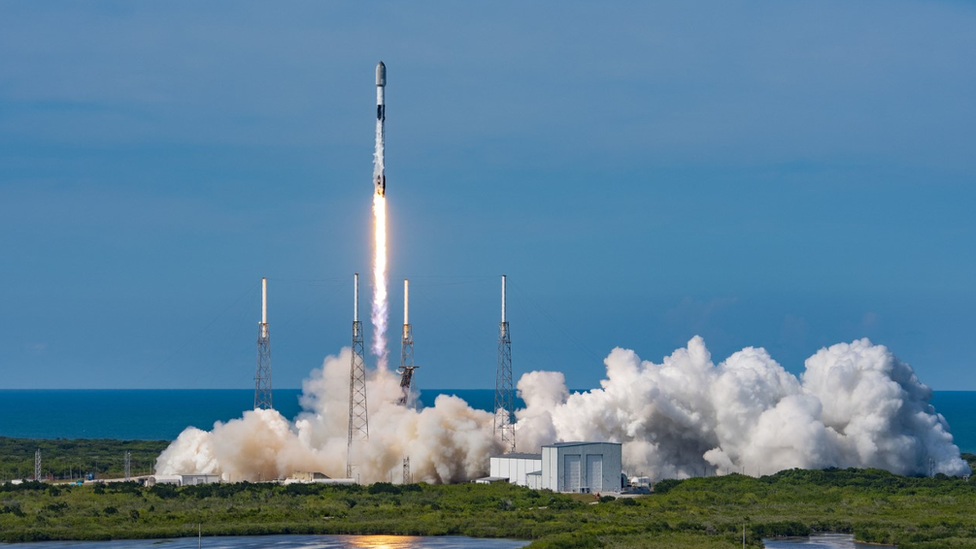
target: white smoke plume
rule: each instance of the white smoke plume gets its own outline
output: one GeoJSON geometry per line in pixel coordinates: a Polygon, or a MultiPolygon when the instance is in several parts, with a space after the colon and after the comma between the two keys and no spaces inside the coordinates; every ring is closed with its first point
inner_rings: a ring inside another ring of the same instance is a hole
{"type": "Polygon", "coordinates": [[[372,345],[372,352],[378,358],[377,363],[379,370],[387,370],[388,354],[386,335],[389,315],[388,298],[386,223],[386,200],[384,196],[374,193],[373,200],[374,224],[374,260],[373,264],[374,288],[371,316],[374,338],[372,345]]]}
{"type": "MultiPolygon", "coordinates": [[[[878,467],[902,474],[923,475],[933,470],[955,476],[969,473],[943,417],[929,404],[932,391],[918,380],[910,366],[866,339],[824,348],[808,360],[800,380],[785,370],[762,349],[747,347],[715,366],[701,338],[696,337],[658,364],[642,360],[632,351],[615,348],[605,360],[606,376],[599,389],[569,394],[562,373],[535,371],[522,376],[517,387],[527,406],[516,412],[518,451],[538,451],[544,443],[580,440],[621,441],[626,472],[645,474],[657,479],[731,473],[770,474],[787,468],[878,467]]],[[[162,474],[199,472],[221,474],[226,480],[255,480],[285,477],[297,471],[320,471],[334,477],[344,477],[348,420],[349,348],[330,358],[304,382],[301,403],[305,411],[291,423],[273,410],[247,411],[241,419],[216,424],[211,432],[188,427],[158,459],[157,470],[162,474]]],[[[401,393],[396,375],[379,369],[367,381],[370,438],[353,456],[361,482],[400,481],[398,467],[409,455],[414,481],[455,482],[486,475],[489,456],[503,449],[492,433],[492,413],[473,409],[457,397],[439,396],[433,407],[418,411],[395,404],[401,393]]]]}
{"type": "Polygon", "coordinates": [[[605,360],[607,375],[599,389],[568,395],[561,374],[534,372],[523,376],[517,386],[527,407],[517,412],[519,451],[533,451],[554,440],[606,440],[622,442],[625,469],[657,478],[682,477],[739,472],[752,475],[769,474],[788,468],[875,467],[906,475],[929,474],[930,468],[953,476],[971,472],[953,441],[946,421],[929,403],[933,392],[916,378],[910,366],[896,358],[888,349],[864,339],[823,349],[806,361],[806,369],[799,380],[786,371],[762,349],[745,348],[716,366],[699,336],[658,364],[640,360],[634,352],[615,348],[605,360]]]}
{"type": "MultiPolygon", "coordinates": [[[[156,469],[159,474],[203,473],[218,474],[228,481],[255,481],[286,477],[298,471],[318,471],[334,478],[345,477],[347,448],[349,374],[351,350],[345,347],[338,356],[331,356],[303,382],[301,401],[304,411],[291,423],[274,410],[245,411],[242,418],[216,424],[209,433],[193,427],[187,429],[158,457],[156,469]]],[[[434,483],[457,482],[481,476],[487,471],[489,456],[502,451],[492,434],[492,414],[473,409],[457,397],[440,395],[433,406],[419,411],[395,404],[401,394],[398,376],[386,370],[370,372],[367,382],[367,400],[369,404],[369,441],[356,446],[353,457],[356,475],[361,482],[401,481],[402,459],[409,456],[413,480],[434,483]]]]}

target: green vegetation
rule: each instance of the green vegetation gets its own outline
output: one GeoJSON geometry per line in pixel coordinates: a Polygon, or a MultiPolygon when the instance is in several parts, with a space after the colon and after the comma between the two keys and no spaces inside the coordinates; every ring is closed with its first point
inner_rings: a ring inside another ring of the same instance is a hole
{"type": "Polygon", "coordinates": [[[662,482],[654,495],[600,502],[593,496],[561,495],[503,484],[487,485],[464,484],[447,486],[374,484],[370,486],[218,484],[178,488],[167,484],[145,489],[134,483],[100,484],[80,486],[39,483],[0,486],[0,541],[176,537],[194,535],[200,523],[205,535],[336,534],[459,535],[531,539],[533,548],[737,547],[741,545],[742,525],[746,524],[748,545],[758,548],[762,537],[806,534],[816,531],[852,532],[860,540],[881,543],[896,543],[903,549],[945,547],[976,548],[976,518],[970,512],[976,502],[976,485],[957,478],[904,478],[881,470],[845,470],[814,471],[792,470],[758,479],[737,475],[662,482]]]}
{"type": "Polygon", "coordinates": [[[62,479],[83,478],[90,473],[99,478],[118,478],[124,475],[124,456],[126,451],[131,452],[131,471],[133,475],[149,473],[159,453],[169,445],[169,441],[125,441],[105,439],[20,439],[0,437],[0,481],[15,479],[25,479],[33,477],[35,451],[40,448],[42,455],[42,478],[62,479]]]}
{"type": "MultiPolygon", "coordinates": [[[[908,478],[877,470],[835,469],[820,471],[792,470],[757,479],[738,475],[658,482],[654,495],[616,499],[556,494],[503,484],[487,485],[464,484],[447,486],[374,484],[369,486],[222,484],[181,487],[161,485],[146,489],[133,482],[79,485],[32,482],[0,485],[0,542],[194,536],[200,523],[205,535],[324,534],[461,535],[480,537],[507,537],[533,540],[531,548],[740,548],[743,524],[750,547],[760,547],[762,537],[807,534],[818,531],[851,532],[861,541],[898,544],[901,549],[976,548],[976,484],[939,475],[934,478],[908,478]]],[[[106,441],[49,441],[53,444],[78,443],[87,449],[97,448],[106,441]]],[[[121,456],[128,442],[113,442],[104,447],[121,456]]],[[[101,471],[112,475],[111,465],[101,471]]]]}

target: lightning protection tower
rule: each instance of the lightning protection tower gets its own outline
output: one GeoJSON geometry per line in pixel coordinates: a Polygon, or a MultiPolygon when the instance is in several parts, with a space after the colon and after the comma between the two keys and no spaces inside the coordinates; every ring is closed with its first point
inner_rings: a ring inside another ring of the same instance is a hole
{"type": "Polygon", "coordinates": [[[401,376],[400,386],[402,393],[397,403],[404,406],[408,404],[410,396],[413,373],[419,367],[414,365],[413,350],[412,327],[409,321],[409,284],[407,278],[404,281],[404,321],[401,342],[401,355],[400,366],[397,371],[401,376]]]}
{"type": "Polygon", "coordinates": [[[34,481],[40,481],[41,479],[42,464],[41,457],[41,451],[39,447],[35,452],[34,473],[34,481]]]}
{"type": "Polygon", "coordinates": [[[255,379],[254,409],[272,409],[271,353],[270,348],[270,337],[267,319],[267,279],[262,277],[262,316],[259,325],[259,330],[257,342],[257,359],[255,379]]]}
{"type": "Polygon", "coordinates": [[[124,477],[127,482],[131,479],[131,451],[126,451],[124,455],[124,477]]]}
{"type": "Polygon", "coordinates": [[[352,353],[350,374],[349,413],[346,476],[351,479],[353,475],[352,450],[354,443],[368,440],[368,422],[366,392],[366,381],[364,357],[364,341],[361,321],[359,319],[359,273],[354,274],[354,316],[352,330],[352,353]]]}
{"type": "Polygon", "coordinates": [[[511,358],[511,342],[509,326],[506,315],[506,276],[502,275],[501,321],[499,325],[498,350],[498,360],[496,372],[496,384],[494,408],[495,412],[494,421],[494,429],[496,436],[500,438],[506,452],[514,452],[516,447],[514,417],[514,399],[513,378],[511,358]]]}

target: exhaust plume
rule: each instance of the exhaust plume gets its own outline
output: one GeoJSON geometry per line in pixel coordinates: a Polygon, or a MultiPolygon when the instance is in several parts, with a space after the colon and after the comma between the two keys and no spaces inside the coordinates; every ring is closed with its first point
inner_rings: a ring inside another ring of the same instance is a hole
{"type": "Polygon", "coordinates": [[[386,207],[385,196],[374,194],[373,199],[374,225],[374,259],[373,264],[374,286],[374,292],[372,304],[371,319],[373,327],[372,353],[377,357],[379,370],[387,370],[388,355],[386,335],[388,323],[387,264],[386,223],[386,207]]]}
{"type": "Polygon", "coordinates": [[[375,189],[373,200],[374,226],[374,259],[373,263],[374,289],[371,318],[374,330],[372,352],[376,356],[379,370],[387,370],[388,353],[386,343],[386,332],[388,323],[387,276],[386,209],[385,194],[385,99],[386,69],[382,60],[376,66],[377,114],[375,132],[374,164],[373,177],[375,189]]]}
{"type": "MultiPolygon", "coordinates": [[[[864,339],[825,348],[806,360],[804,373],[797,379],[760,348],[745,348],[716,365],[700,336],[658,363],[641,360],[633,351],[617,348],[605,359],[606,375],[597,389],[570,394],[560,372],[534,371],[521,376],[517,388],[527,407],[516,412],[519,452],[538,452],[542,444],[579,440],[615,441],[623,443],[623,466],[628,473],[648,475],[655,479],[733,473],[764,475],[791,468],[875,467],[906,475],[969,474],[970,468],[962,459],[944,418],[929,404],[933,391],[919,381],[909,365],[897,359],[888,349],[864,339]]],[[[344,476],[348,417],[348,371],[351,350],[330,357],[303,382],[302,413],[291,423],[274,410],[247,410],[242,418],[216,424],[210,432],[188,427],[157,459],[158,473],[211,473],[232,481],[283,478],[297,471],[320,471],[332,477],[344,476]]],[[[355,455],[361,482],[398,481],[402,457],[409,456],[415,480],[436,483],[457,482],[487,475],[490,455],[502,452],[502,443],[492,435],[492,413],[474,409],[457,397],[440,395],[433,406],[419,411],[395,404],[402,394],[396,374],[378,368],[367,377],[367,395],[371,406],[370,437],[355,455]]]]}

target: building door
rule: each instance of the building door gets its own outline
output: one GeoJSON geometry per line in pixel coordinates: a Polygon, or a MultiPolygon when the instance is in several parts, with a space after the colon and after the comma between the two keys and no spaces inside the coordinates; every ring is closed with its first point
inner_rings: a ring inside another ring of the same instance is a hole
{"type": "Polygon", "coordinates": [[[586,473],[587,485],[592,493],[600,493],[603,489],[603,455],[586,455],[586,473]]]}
{"type": "Polygon", "coordinates": [[[579,455],[564,455],[564,470],[563,491],[578,493],[580,490],[581,464],[579,455]]]}

